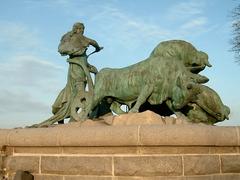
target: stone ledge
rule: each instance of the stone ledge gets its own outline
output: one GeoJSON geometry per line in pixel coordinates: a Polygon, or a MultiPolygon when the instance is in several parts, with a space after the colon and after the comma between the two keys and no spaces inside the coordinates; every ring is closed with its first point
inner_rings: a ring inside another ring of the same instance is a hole
{"type": "Polygon", "coordinates": [[[62,128],[49,128],[27,129],[0,130],[0,147],[7,146],[18,147],[16,146],[33,147],[48,147],[83,146],[87,147],[106,146],[112,147],[113,146],[218,146],[230,146],[235,147],[240,146],[239,141],[239,135],[236,127],[223,127],[199,125],[142,125],[114,126],[105,125],[105,126],[74,127],[62,128]]]}
{"type": "Polygon", "coordinates": [[[158,126],[154,125],[150,126],[140,126],[140,142],[144,145],[173,145],[178,146],[184,145],[191,146],[189,145],[195,146],[199,145],[204,146],[239,146],[238,141],[238,136],[237,131],[235,127],[226,127],[214,126],[200,125],[194,124],[196,125],[180,125],[158,126]]]}
{"type": "Polygon", "coordinates": [[[240,127],[238,126],[233,127],[211,126],[199,124],[192,124],[187,121],[180,118],[166,117],[162,117],[150,111],[146,111],[141,113],[132,113],[119,116],[109,116],[97,121],[88,120],[83,122],[70,123],[63,125],[57,125],[49,128],[17,129],[0,129],[0,149],[5,146],[16,147],[95,147],[104,146],[110,147],[119,146],[117,147],[132,146],[197,146],[236,147],[240,146],[240,127]]]}
{"type": "Polygon", "coordinates": [[[95,146],[94,147],[90,146],[86,147],[87,146],[79,146],[75,147],[71,146],[67,147],[26,147],[23,146],[19,147],[7,147],[6,153],[7,155],[16,154],[90,154],[88,155],[95,154],[239,154],[238,147],[221,147],[199,146],[126,146],[122,147],[114,146],[109,147],[95,146]],[[9,149],[13,149],[13,153],[9,152],[8,148],[9,149]]]}
{"type": "Polygon", "coordinates": [[[206,155],[219,154],[240,154],[238,148],[240,147],[233,147],[229,146],[225,147],[207,146],[120,146],[104,146],[106,147],[100,146],[85,146],[53,147],[34,147],[28,146],[29,147],[20,146],[22,147],[7,147],[5,153],[1,156],[8,155],[18,155],[22,154],[22,155],[26,154],[39,155],[43,154],[50,155],[58,154],[59,155],[69,154],[70,155],[75,155],[79,154],[84,155],[92,155],[97,154],[101,155],[108,154],[106,155],[126,154],[149,155],[154,154],[158,155],[177,154],[200,154],[206,155]]]}

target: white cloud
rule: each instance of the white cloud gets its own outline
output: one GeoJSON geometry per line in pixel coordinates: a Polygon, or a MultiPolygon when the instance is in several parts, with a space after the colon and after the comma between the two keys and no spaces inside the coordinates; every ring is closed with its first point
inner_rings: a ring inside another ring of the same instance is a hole
{"type": "Polygon", "coordinates": [[[63,67],[58,66],[46,60],[44,60],[36,56],[30,55],[16,55],[12,57],[9,57],[8,61],[1,62],[0,65],[0,78],[1,82],[7,86],[22,87],[26,87],[30,88],[31,87],[39,87],[43,89],[49,85],[51,85],[57,81],[57,77],[56,76],[60,74],[64,70],[63,67]]]}
{"type": "Polygon", "coordinates": [[[50,104],[48,104],[42,101],[41,98],[35,97],[24,91],[18,91],[11,89],[1,89],[0,92],[1,109],[0,110],[1,115],[0,119],[1,125],[0,123],[0,128],[7,128],[22,127],[36,123],[38,123],[51,116],[51,111],[50,104]]]}
{"type": "Polygon", "coordinates": [[[29,55],[19,55],[11,58],[7,61],[0,63],[0,83],[1,81],[0,96],[1,108],[0,110],[1,116],[0,120],[2,125],[0,126],[9,127],[13,127],[33,124],[33,122],[37,123],[42,121],[51,115],[51,105],[64,84],[61,82],[63,78],[61,75],[66,76],[66,71],[61,67],[35,56],[29,55]]]}
{"type": "Polygon", "coordinates": [[[194,36],[204,32],[208,29],[212,29],[208,27],[208,20],[204,13],[205,5],[205,1],[197,1],[177,2],[167,10],[166,14],[161,14],[162,17],[158,17],[152,21],[149,21],[148,17],[140,17],[135,14],[130,14],[133,12],[127,12],[120,7],[116,1],[104,1],[102,2],[94,1],[90,3],[85,0],[78,1],[68,0],[62,0],[52,1],[46,4],[45,1],[37,1],[28,0],[28,4],[41,4],[47,6],[57,7],[75,19],[84,20],[87,16],[88,20],[87,24],[93,23],[98,32],[99,36],[105,40],[106,46],[111,47],[113,43],[127,49],[132,49],[149,42],[153,42],[156,43],[163,40],[175,38],[183,38],[187,35],[194,36]],[[180,27],[173,29],[159,20],[159,18],[166,18],[166,17],[170,19],[170,23],[175,24],[175,27],[180,27]]]}
{"type": "Polygon", "coordinates": [[[180,28],[183,29],[189,29],[202,27],[206,25],[207,23],[207,18],[205,17],[198,17],[194,19],[192,19],[189,21],[183,24],[180,28]]]}
{"type": "Polygon", "coordinates": [[[37,30],[22,23],[0,21],[0,47],[3,51],[0,55],[0,92],[1,110],[0,108],[1,116],[0,121],[2,122],[0,126],[8,127],[12,127],[23,124],[27,125],[32,124],[35,120],[41,121],[48,117],[51,111],[51,105],[58,92],[62,89],[66,82],[62,82],[62,79],[66,79],[67,69],[51,62],[53,60],[46,59],[39,55],[43,50],[45,53],[44,46],[37,30]]]}
{"type": "MultiPolygon", "coordinates": [[[[114,42],[114,44],[117,44],[125,48],[133,49],[138,46],[142,46],[146,42],[150,42],[156,39],[161,40],[165,39],[170,38],[171,30],[164,28],[162,25],[147,21],[143,18],[138,17],[130,14],[118,8],[111,4],[102,6],[96,15],[92,15],[91,22],[96,23],[101,22],[101,26],[99,26],[98,32],[104,36],[103,38],[108,40],[108,43],[111,44],[114,42]]],[[[110,46],[112,45],[107,45],[110,46]]]]}
{"type": "Polygon", "coordinates": [[[193,18],[188,21],[187,21],[180,26],[178,33],[180,35],[183,37],[195,37],[211,31],[213,31],[217,32],[218,28],[219,30],[219,25],[215,24],[209,25],[208,20],[206,17],[195,17],[197,18],[193,18]]]}
{"type": "Polygon", "coordinates": [[[167,17],[172,20],[184,20],[188,18],[190,18],[194,16],[203,14],[203,10],[205,3],[204,5],[204,1],[188,1],[186,2],[181,2],[177,3],[173,6],[169,8],[167,13],[167,17]]]}
{"type": "Polygon", "coordinates": [[[210,24],[207,16],[205,11],[206,9],[206,2],[204,1],[196,1],[192,0],[194,1],[180,2],[178,3],[169,8],[167,12],[166,16],[171,22],[175,24],[175,26],[179,27],[174,33],[173,31],[172,37],[180,38],[184,39],[187,38],[196,37],[205,33],[212,31],[216,31],[219,27],[219,25],[215,24],[210,24]]]}
{"type": "Polygon", "coordinates": [[[146,42],[150,42],[158,40],[158,42],[163,40],[177,38],[184,38],[187,36],[197,36],[203,33],[216,29],[215,25],[208,25],[208,19],[205,14],[205,1],[189,1],[187,2],[181,2],[177,3],[171,7],[167,10],[166,14],[162,14],[162,18],[168,17],[169,21],[169,24],[162,23],[158,20],[161,16],[156,18],[149,21],[148,17],[140,17],[136,15],[131,14],[119,8],[113,4],[104,4],[101,9],[98,6],[98,10],[96,14],[92,14],[91,20],[94,22],[101,22],[103,26],[99,28],[101,34],[107,34],[107,37],[103,37],[106,39],[110,39],[109,42],[111,42],[111,39],[115,40],[116,38],[120,40],[122,39],[122,44],[123,46],[127,44],[131,49],[135,46],[141,45],[146,42]]]}
{"type": "Polygon", "coordinates": [[[48,111],[48,105],[47,105],[40,101],[37,101],[36,98],[31,97],[31,95],[25,92],[21,91],[17,91],[13,92],[12,90],[3,89],[5,90],[1,90],[0,97],[1,107],[0,112],[1,114],[5,114],[18,113],[18,114],[23,113],[28,113],[29,111],[34,112],[41,112],[48,111]]]}
{"type": "Polygon", "coordinates": [[[1,60],[0,63],[0,74],[1,90],[7,87],[10,91],[15,92],[25,89],[24,92],[33,93],[37,93],[39,94],[44,92],[48,94],[54,91],[55,93],[56,84],[60,84],[59,83],[60,78],[63,68],[53,63],[49,60],[44,59],[39,55],[42,49],[43,45],[41,40],[38,35],[37,31],[21,23],[9,22],[4,21],[0,21],[0,47],[3,51],[0,55],[1,60]]]}
{"type": "Polygon", "coordinates": [[[41,48],[41,42],[39,38],[38,37],[38,33],[36,29],[27,27],[27,26],[21,23],[11,22],[0,21],[0,47],[6,49],[24,50],[29,49],[33,50],[34,49],[39,49],[40,46],[41,48]]]}

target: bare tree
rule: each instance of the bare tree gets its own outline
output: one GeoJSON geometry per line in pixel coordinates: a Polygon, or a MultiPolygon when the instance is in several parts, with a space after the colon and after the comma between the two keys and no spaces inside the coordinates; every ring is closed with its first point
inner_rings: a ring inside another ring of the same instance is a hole
{"type": "Polygon", "coordinates": [[[235,8],[233,9],[232,14],[233,21],[232,25],[233,33],[233,39],[232,37],[231,42],[232,46],[231,51],[233,51],[235,54],[236,61],[240,63],[240,4],[235,8]]]}

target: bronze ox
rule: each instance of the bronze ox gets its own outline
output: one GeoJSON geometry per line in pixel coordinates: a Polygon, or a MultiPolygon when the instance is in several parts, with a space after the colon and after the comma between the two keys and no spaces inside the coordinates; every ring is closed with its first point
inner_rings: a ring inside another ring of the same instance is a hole
{"type": "Polygon", "coordinates": [[[85,119],[94,109],[97,105],[101,104],[102,100],[108,98],[112,101],[111,109],[114,111],[118,105],[125,104],[130,108],[130,112],[137,112],[143,103],[148,102],[153,105],[158,104],[166,103],[173,111],[177,111],[194,99],[199,92],[199,85],[194,82],[198,82],[197,76],[187,70],[183,63],[173,58],[170,59],[162,57],[153,57],[155,58],[150,58],[138,63],[125,68],[115,69],[106,68],[101,70],[96,76],[94,91],[94,95],[89,107],[84,115],[80,116],[80,119],[85,119]]]}
{"type": "Polygon", "coordinates": [[[229,106],[224,105],[219,96],[214,90],[206,86],[202,85],[200,86],[201,93],[198,94],[196,99],[192,102],[187,105],[183,110],[183,113],[193,122],[201,122],[207,124],[214,124],[222,121],[229,118],[230,110],[229,106]]]}

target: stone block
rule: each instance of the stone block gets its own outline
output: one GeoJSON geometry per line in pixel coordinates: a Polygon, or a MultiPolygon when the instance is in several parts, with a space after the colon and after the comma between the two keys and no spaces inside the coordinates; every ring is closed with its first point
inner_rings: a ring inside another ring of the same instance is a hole
{"type": "Polygon", "coordinates": [[[222,146],[237,146],[238,142],[238,133],[236,127],[226,126],[209,126],[212,127],[212,139],[216,140],[214,141],[216,142],[211,145],[222,146]]]}
{"type": "Polygon", "coordinates": [[[100,118],[100,120],[96,120],[98,121],[88,119],[84,121],[78,122],[70,122],[66,124],[59,124],[54,127],[57,128],[76,128],[76,127],[78,128],[82,127],[80,128],[87,128],[89,126],[105,126],[107,125],[105,121],[103,120],[105,119],[100,118]]]}
{"type": "Polygon", "coordinates": [[[130,156],[128,157],[114,157],[114,172],[115,176],[172,176],[181,175],[182,173],[182,161],[181,156],[130,156]]]}
{"type": "Polygon", "coordinates": [[[23,154],[27,153],[36,154],[61,154],[62,152],[62,151],[61,147],[14,147],[14,153],[19,153],[23,154]]]}
{"type": "Polygon", "coordinates": [[[15,175],[14,178],[14,180],[34,180],[34,176],[30,173],[25,171],[22,171],[18,170],[15,175]]]}
{"type": "Polygon", "coordinates": [[[140,126],[140,144],[143,145],[165,145],[174,146],[172,145],[179,146],[236,146],[238,142],[237,130],[233,127],[223,127],[211,126],[194,124],[192,125],[168,125],[164,126],[150,125],[140,126]]]}
{"type": "Polygon", "coordinates": [[[216,175],[212,176],[212,179],[210,180],[240,180],[240,174],[222,174],[220,175],[216,175]]]}
{"type": "Polygon", "coordinates": [[[137,154],[138,150],[138,147],[62,147],[62,153],[65,154],[137,154]]]}
{"type": "Polygon", "coordinates": [[[238,137],[238,146],[240,146],[240,126],[238,126],[237,128],[236,126],[238,137]]]}
{"type": "Polygon", "coordinates": [[[184,177],[184,179],[182,180],[212,180],[212,176],[210,175],[207,175],[203,176],[188,176],[184,177]]]}
{"type": "Polygon", "coordinates": [[[177,146],[173,147],[169,146],[161,146],[157,147],[151,146],[150,147],[144,146],[146,147],[142,146],[144,147],[139,147],[139,150],[140,154],[208,154],[209,152],[209,147],[201,147],[197,146],[193,147],[189,146],[190,147],[181,147],[177,146]]]}
{"type": "Polygon", "coordinates": [[[220,167],[219,156],[215,155],[185,155],[187,156],[183,156],[184,160],[184,174],[187,175],[204,175],[215,174],[220,173],[220,167]]]}
{"type": "Polygon", "coordinates": [[[150,176],[134,177],[129,176],[125,177],[122,177],[114,176],[112,180],[186,180],[186,177],[180,176],[150,176]]]}
{"type": "Polygon", "coordinates": [[[111,176],[105,177],[107,176],[66,176],[65,175],[64,180],[112,180],[112,177],[111,176]]]}
{"type": "Polygon", "coordinates": [[[225,173],[240,173],[240,155],[222,155],[221,158],[222,172],[225,173]]]}
{"type": "Polygon", "coordinates": [[[61,131],[59,138],[61,147],[62,146],[120,146],[137,145],[138,143],[138,126],[125,126],[121,127],[117,126],[111,126],[105,125],[107,126],[91,126],[83,128],[71,128],[67,129],[59,128],[61,131]]]}
{"type": "Polygon", "coordinates": [[[125,125],[141,125],[152,124],[165,125],[165,123],[163,121],[161,116],[151,111],[143,111],[145,112],[138,113],[134,113],[124,114],[117,116],[109,116],[105,118],[105,122],[110,125],[114,126],[125,125]]]}
{"type": "Polygon", "coordinates": [[[112,158],[110,157],[105,157],[103,156],[99,157],[87,156],[58,156],[60,157],[54,156],[43,156],[41,159],[41,172],[47,174],[71,175],[111,175],[112,173],[112,158]]]}
{"type": "Polygon", "coordinates": [[[165,176],[146,177],[113,177],[113,180],[212,180],[213,176],[209,175],[205,176],[172,176],[174,177],[168,176],[163,177],[165,176]]]}
{"type": "Polygon", "coordinates": [[[14,172],[16,172],[18,170],[27,171],[31,173],[38,173],[39,171],[39,157],[29,156],[11,156],[6,159],[6,165],[7,171],[14,172]]]}
{"type": "Polygon", "coordinates": [[[30,128],[28,129],[17,129],[11,130],[9,141],[10,146],[48,146],[57,146],[59,145],[58,138],[58,129],[56,128],[30,128]]]}
{"type": "Polygon", "coordinates": [[[34,175],[34,180],[64,180],[64,177],[63,176],[55,175],[44,175],[40,174],[42,175],[39,174],[38,175],[34,175]]]}
{"type": "Polygon", "coordinates": [[[114,180],[143,180],[143,177],[129,177],[131,176],[123,177],[119,177],[115,176],[111,179],[114,180]]]}
{"type": "Polygon", "coordinates": [[[225,153],[223,154],[230,153],[238,153],[238,147],[210,147],[209,150],[210,150],[210,154],[222,154],[225,153]]]}

